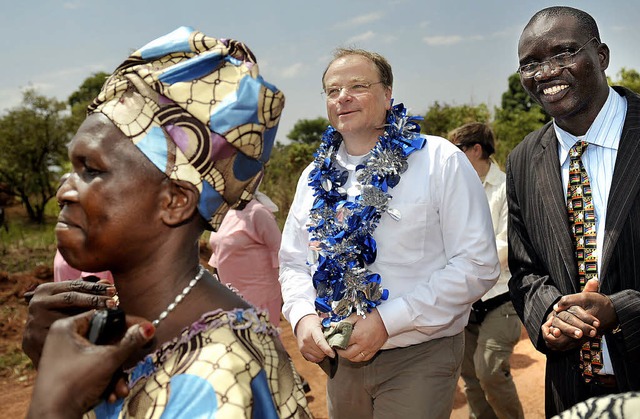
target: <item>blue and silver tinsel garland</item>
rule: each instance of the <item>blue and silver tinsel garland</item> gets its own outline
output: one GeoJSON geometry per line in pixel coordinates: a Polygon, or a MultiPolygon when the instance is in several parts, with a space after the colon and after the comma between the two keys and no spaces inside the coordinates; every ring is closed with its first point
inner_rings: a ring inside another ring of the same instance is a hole
{"type": "Polygon", "coordinates": [[[314,167],[309,175],[309,184],[314,190],[314,203],[310,212],[309,228],[310,242],[318,254],[318,266],[313,278],[313,285],[317,291],[316,310],[327,315],[323,320],[323,326],[328,327],[331,322],[341,321],[354,312],[363,317],[388,297],[388,290],[382,288],[380,275],[366,268],[376,260],[377,248],[373,234],[383,213],[387,212],[392,218],[399,220],[402,214],[389,206],[392,197],[387,191],[399,183],[401,175],[408,169],[407,159],[410,154],[424,147],[425,139],[419,135],[420,127],[417,122],[422,117],[408,116],[403,104],[393,106],[388,112],[385,131],[366,159],[356,167],[355,175],[361,186],[361,194],[352,201],[348,201],[347,193],[343,186],[348,179],[348,172],[335,164],[336,154],[342,142],[342,136],[330,125],[324,133],[320,145],[314,156],[314,167]]]}

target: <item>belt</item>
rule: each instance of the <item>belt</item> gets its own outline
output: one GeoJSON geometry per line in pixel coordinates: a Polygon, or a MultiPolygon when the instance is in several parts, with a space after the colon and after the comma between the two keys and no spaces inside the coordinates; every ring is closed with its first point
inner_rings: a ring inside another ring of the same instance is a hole
{"type": "Polygon", "coordinates": [[[617,381],[615,377],[615,375],[603,375],[595,374],[592,382],[598,386],[605,388],[613,388],[617,389],[617,381]]]}
{"type": "Polygon", "coordinates": [[[487,312],[489,312],[506,303],[511,301],[509,291],[504,293],[486,300],[480,303],[481,307],[485,308],[487,312]]]}

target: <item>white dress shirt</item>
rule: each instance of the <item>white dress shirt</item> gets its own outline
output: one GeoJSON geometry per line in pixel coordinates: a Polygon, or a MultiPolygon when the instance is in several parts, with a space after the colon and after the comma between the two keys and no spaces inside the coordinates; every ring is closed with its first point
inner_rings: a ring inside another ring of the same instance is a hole
{"type": "Polygon", "coordinates": [[[501,272],[497,282],[482,298],[483,302],[489,299],[508,292],[508,282],[511,275],[508,266],[508,252],[507,229],[508,209],[506,193],[506,175],[495,162],[491,162],[489,170],[483,182],[483,186],[486,194],[490,209],[501,272]]]}
{"type": "MultiPolygon", "coordinates": [[[[471,304],[493,286],[499,274],[499,267],[489,208],[479,178],[465,155],[448,141],[439,137],[428,136],[424,149],[415,152],[408,157],[409,169],[402,175],[400,183],[388,192],[393,196],[389,206],[400,211],[402,217],[398,222],[384,212],[374,235],[378,249],[376,261],[367,267],[382,276],[382,287],[389,290],[389,298],[377,307],[390,338],[381,349],[408,346],[437,338],[455,335],[462,332],[467,322],[471,304]]],[[[314,302],[317,294],[310,279],[317,266],[308,264],[309,254],[308,214],[314,200],[312,188],[308,186],[308,175],[314,165],[309,165],[299,179],[295,196],[284,228],[280,253],[280,280],[284,302],[283,313],[294,329],[297,323],[303,316],[315,313],[314,302]]],[[[358,194],[357,181],[353,175],[355,167],[365,156],[349,156],[342,143],[335,162],[351,172],[346,188],[351,200],[358,194]]]]}
{"type": "MultiPolygon", "coordinates": [[[[569,149],[578,141],[585,141],[589,143],[581,158],[590,181],[596,221],[596,252],[598,269],[600,273],[602,259],[601,255],[604,241],[606,213],[607,205],[619,143],[627,109],[626,99],[609,87],[609,95],[603,107],[585,135],[577,137],[563,130],[554,123],[555,132],[558,139],[558,152],[566,200],[566,190],[569,180],[569,149]]],[[[613,370],[606,345],[606,339],[603,339],[603,367],[600,374],[613,374],[613,370]]]]}

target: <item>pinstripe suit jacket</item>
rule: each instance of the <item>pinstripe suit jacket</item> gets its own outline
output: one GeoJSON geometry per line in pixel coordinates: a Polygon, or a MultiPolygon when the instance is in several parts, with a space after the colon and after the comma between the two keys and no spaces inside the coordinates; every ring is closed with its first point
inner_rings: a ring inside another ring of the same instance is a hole
{"type": "MultiPolygon", "coordinates": [[[[578,350],[558,352],[548,350],[541,335],[541,327],[553,305],[562,295],[578,293],[577,270],[565,200],[566,187],[562,184],[558,151],[558,143],[551,122],[528,136],[510,153],[507,164],[507,189],[509,212],[509,265],[512,275],[509,285],[513,303],[535,347],[547,355],[546,386],[546,413],[551,415],[593,395],[591,386],[584,384],[578,368],[579,357],[578,350]]],[[[640,97],[627,89],[616,87],[616,91],[626,97],[628,106],[614,170],[607,211],[600,274],[601,292],[612,299],[622,331],[614,335],[610,333],[606,335],[613,366],[620,391],[640,390],[640,97]]]]}

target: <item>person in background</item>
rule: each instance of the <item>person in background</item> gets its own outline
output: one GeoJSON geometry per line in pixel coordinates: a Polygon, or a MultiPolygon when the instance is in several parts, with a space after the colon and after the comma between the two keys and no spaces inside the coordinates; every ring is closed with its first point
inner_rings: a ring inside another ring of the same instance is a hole
{"type": "Polygon", "coordinates": [[[506,178],[505,174],[491,157],[495,151],[495,140],[491,128],[485,123],[473,122],[458,127],[449,134],[449,140],[465,153],[481,180],[489,203],[501,271],[498,281],[482,298],[473,304],[469,322],[465,329],[465,353],[462,365],[461,375],[465,383],[465,390],[471,417],[480,419],[489,418],[524,418],[523,411],[511,373],[510,358],[520,337],[522,325],[510,300],[508,285],[510,274],[508,267],[507,222],[508,211],[505,184],[506,178]]]}
{"type": "Polygon", "coordinates": [[[279,209],[264,193],[257,191],[253,199],[241,210],[229,210],[217,232],[212,232],[209,241],[212,253],[208,264],[215,268],[222,283],[228,284],[237,290],[243,298],[256,307],[267,310],[272,324],[279,326],[282,300],[278,278],[278,252],[281,241],[281,233],[273,213],[279,209]]]}
{"type": "Polygon", "coordinates": [[[637,163],[640,159],[640,96],[624,88],[609,86],[605,72],[609,64],[611,50],[602,40],[595,19],[583,10],[561,6],[542,9],[527,22],[518,42],[519,74],[524,89],[554,120],[529,135],[509,154],[507,162],[507,195],[509,211],[509,265],[512,276],[509,285],[513,303],[535,347],[546,355],[545,384],[545,413],[550,417],[588,398],[640,389],[640,263],[640,174],[637,163]]]}
{"type": "Polygon", "coordinates": [[[248,204],[261,179],[271,151],[285,96],[261,77],[254,53],[237,40],[212,38],[189,27],[181,27],[133,52],[109,77],[68,147],[73,172],[56,193],[61,208],[55,233],[61,254],[73,266],[88,272],[111,271],[114,285],[79,280],[44,283],[29,295],[29,313],[22,345],[40,371],[57,375],[56,406],[83,401],[75,413],[91,408],[90,417],[261,417],[310,418],[301,382],[278,336],[278,331],[267,319],[200,265],[199,241],[205,229],[218,229],[227,210],[248,204]],[[145,319],[116,346],[123,350],[97,350],[99,354],[115,357],[102,361],[94,376],[81,352],[97,351],[73,333],[85,335],[88,315],[74,320],[85,324],[74,327],[53,325],[53,349],[46,336],[53,321],[83,310],[115,306],[116,290],[120,308],[129,316],[145,319]],[[79,348],[79,364],[51,365],[60,361],[50,353],[63,351],[67,346],[54,347],[65,330],[79,348]],[[98,384],[105,385],[105,370],[115,370],[114,379],[123,376],[106,399],[99,398],[98,384]],[[97,381],[83,388],[65,376],[77,378],[76,368],[81,368],[97,381]],[[153,335],[152,341],[123,361],[127,354],[153,335]]]}
{"type": "Polygon", "coordinates": [[[419,135],[419,126],[402,105],[392,103],[393,74],[389,62],[379,54],[359,49],[338,49],[321,77],[330,127],[324,132],[315,160],[302,172],[285,225],[280,253],[280,279],[284,301],[283,312],[294,330],[302,356],[310,362],[322,363],[331,378],[327,381],[328,411],[331,418],[407,417],[450,418],[463,355],[463,333],[472,303],[492,288],[500,272],[487,201],[475,171],[464,154],[442,137],[419,135]]]}

